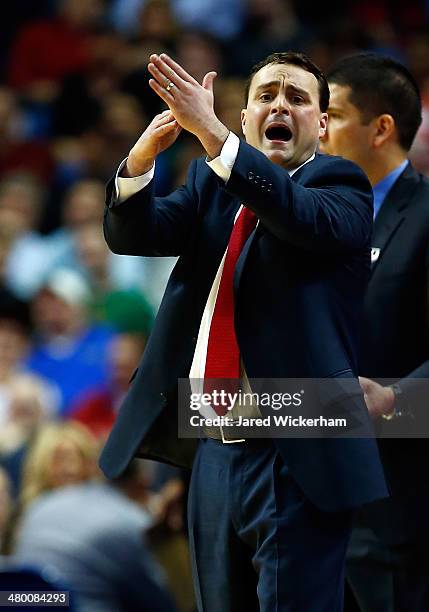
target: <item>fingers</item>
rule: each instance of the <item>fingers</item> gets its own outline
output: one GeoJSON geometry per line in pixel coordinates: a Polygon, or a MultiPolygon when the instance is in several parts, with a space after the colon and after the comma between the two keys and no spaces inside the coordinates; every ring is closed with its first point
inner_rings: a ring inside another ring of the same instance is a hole
{"type": "MultiPolygon", "coordinates": [[[[177,74],[165,65],[165,69],[161,70],[158,67],[153,61],[148,64],[148,69],[151,74],[161,87],[166,88],[166,87],[170,81],[177,87],[183,86],[184,84],[183,80],[179,78],[177,74]]],[[[156,56],[151,56],[152,58],[156,56]]]]}
{"type": "Polygon", "coordinates": [[[214,80],[217,76],[217,72],[210,72],[205,75],[203,79],[202,86],[203,88],[212,92],[213,92],[213,86],[214,80]]]}
{"type": "Polygon", "coordinates": [[[173,114],[169,108],[161,113],[155,116],[151,123],[151,128],[154,133],[158,134],[163,131],[164,127],[168,130],[178,126],[178,124],[173,114]]]}
{"type": "Polygon", "coordinates": [[[150,79],[149,82],[150,87],[154,90],[157,95],[170,107],[174,102],[174,99],[171,93],[169,92],[163,87],[154,79],[150,79]]]}
{"type": "MultiPolygon", "coordinates": [[[[153,78],[149,80],[149,84],[154,91],[169,105],[174,102],[174,87],[183,92],[185,87],[190,84],[200,87],[200,84],[178,64],[167,55],[162,53],[159,57],[157,54],[151,54],[148,69],[153,78]],[[167,91],[167,87],[170,81],[174,86],[167,91]]],[[[213,92],[213,83],[218,73],[211,71],[204,76],[202,87],[208,91],[213,92]]]]}
{"type": "Polygon", "coordinates": [[[178,77],[184,81],[196,85],[200,84],[187,72],[176,62],[170,58],[167,54],[164,53],[159,56],[155,54],[151,55],[150,60],[151,62],[155,63],[159,70],[163,73],[172,81],[177,85],[179,85],[173,79],[170,75],[174,75],[176,78],[178,77]]]}
{"type": "Polygon", "coordinates": [[[158,138],[158,136],[162,136],[174,130],[176,130],[180,131],[181,129],[177,122],[174,120],[170,122],[159,126],[154,129],[154,133],[158,138]]]}
{"type": "Polygon", "coordinates": [[[367,395],[371,390],[370,386],[366,383],[364,382],[360,382],[360,384],[361,388],[365,395],[367,395]]]}
{"type": "Polygon", "coordinates": [[[155,116],[152,122],[153,127],[158,127],[167,123],[175,119],[173,114],[170,109],[166,109],[166,110],[159,114],[155,116]]]}

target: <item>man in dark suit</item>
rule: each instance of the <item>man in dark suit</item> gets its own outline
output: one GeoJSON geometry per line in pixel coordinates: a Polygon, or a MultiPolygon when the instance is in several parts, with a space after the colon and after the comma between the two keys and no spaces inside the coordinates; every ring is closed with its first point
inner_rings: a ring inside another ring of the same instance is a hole
{"type": "Polygon", "coordinates": [[[343,156],[359,164],[366,173],[373,187],[375,220],[372,242],[372,268],[364,303],[364,320],[359,370],[370,413],[378,420],[381,454],[392,495],[390,499],[369,505],[359,515],[348,555],[348,576],[361,608],[364,612],[426,612],[429,608],[429,564],[428,560],[429,530],[427,516],[429,489],[427,470],[429,455],[428,432],[428,405],[429,349],[428,271],[429,259],[429,181],[412,168],[407,155],[421,121],[421,101],[417,85],[407,70],[395,60],[366,52],[341,59],[328,74],[331,92],[328,133],[323,137],[322,148],[325,152],[343,156]]]}
{"type": "Polygon", "coordinates": [[[315,154],[320,137],[325,133],[329,92],[325,77],[307,57],[291,52],[271,55],[252,70],[246,93],[246,108],[242,111],[243,143],[218,120],[213,109],[213,73],[206,74],[202,85],[166,55],[150,57],[151,86],[171,109],[154,118],[119,169],[119,175],[109,185],[104,229],[111,250],[136,255],[179,255],[140,366],[100,459],[106,475],[117,476],[136,454],[191,467],[194,458],[189,501],[189,532],[198,609],[211,612],[295,610],[302,612],[333,612],[342,610],[344,561],[354,507],[387,494],[375,442],[371,437],[241,439],[215,426],[202,440],[177,438],[177,379],[240,379],[245,387],[252,379],[325,378],[334,382],[327,391],[319,388],[317,409],[321,415],[328,405],[340,407],[368,435],[370,423],[356,375],[356,335],[369,267],[369,245],[372,223],[371,185],[354,163],[315,154]],[[182,127],[197,136],[208,156],[191,164],[186,184],[165,198],[153,197],[153,168],[156,155],[173,143],[182,127]],[[346,378],[353,388],[346,396],[341,382],[346,378]]]}

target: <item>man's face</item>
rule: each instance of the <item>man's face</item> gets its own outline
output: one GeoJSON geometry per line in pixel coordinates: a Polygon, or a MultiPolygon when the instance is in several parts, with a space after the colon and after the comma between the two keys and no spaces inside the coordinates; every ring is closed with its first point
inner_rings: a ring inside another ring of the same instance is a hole
{"type": "Polygon", "coordinates": [[[315,152],[320,138],[326,132],[327,114],[320,111],[318,81],[313,74],[298,66],[286,64],[269,64],[254,74],[250,87],[247,108],[242,111],[241,117],[243,133],[248,143],[263,152],[271,161],[288,169],[296,168],[303,163],[315,152]]]}
{"type": "Polygon", "coordinates": [[[355,162],[363,169],[368,165],[371,151],[371,142],[372,128],[371,123],[367,125],[363,125],[361,114],[357,107],[352,104],[349,99],[349,95],[351,91],[350,87],[332,83],[330,86],[330,103],[328,108],[329,122],[329,126],[325,135],[321,140],[321,151],[328,154],[341,156],[355,162]]]}

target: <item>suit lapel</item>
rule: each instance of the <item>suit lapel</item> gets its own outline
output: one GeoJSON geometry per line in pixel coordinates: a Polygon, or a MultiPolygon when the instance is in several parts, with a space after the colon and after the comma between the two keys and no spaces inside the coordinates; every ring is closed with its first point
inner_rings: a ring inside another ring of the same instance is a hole
{"type": "Polygon", "coordinates": [[[371,270],[371,275],[382,259],[390,242],[397,230],[405,219],[407,207],[412,200],[414,190],[416,189],[418,182],[418,175],[410,163],[404,170],[386,197],[375,220],[374,224],[372,240],[372,250],[373,260],[371,270]]]}

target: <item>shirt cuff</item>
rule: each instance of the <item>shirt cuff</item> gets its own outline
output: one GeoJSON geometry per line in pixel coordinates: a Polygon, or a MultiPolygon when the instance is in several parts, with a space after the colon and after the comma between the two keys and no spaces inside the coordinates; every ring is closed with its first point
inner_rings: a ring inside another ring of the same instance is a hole
{"type": "Polygon", "coordinates": [[[126,163],[127,159],[126,157],[120,164],[115,177],[116,197],[116,203],[121,204],[122,202],[147,186],[154,176],[155,168],[155,163],[149,171],[142,175],[135,177],[121,177],[119,175],[126,163]]]}
{"type": "Polygon", "coordinates": [[[239,150],[240,140],[237,135],[232,132],[230,132],[222,148],[219,156],[210,161],[206,160],[207,165],[221,178],[226,182],[228,182],[239,150]]]}

